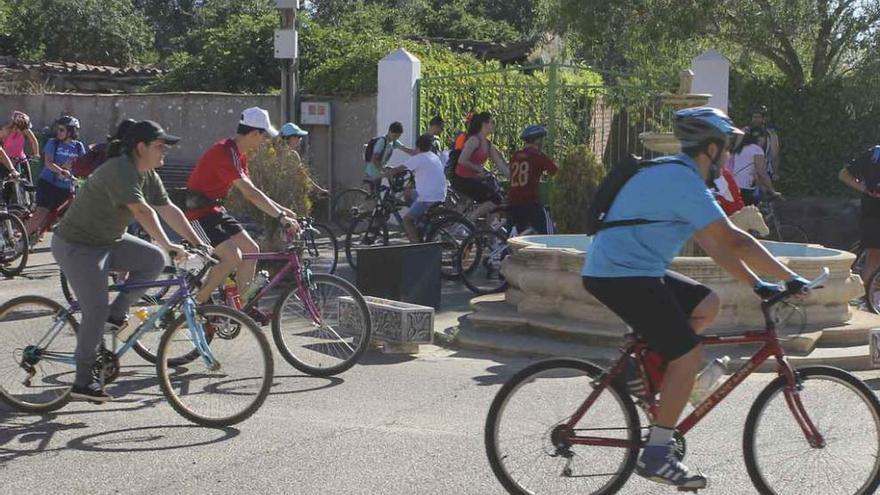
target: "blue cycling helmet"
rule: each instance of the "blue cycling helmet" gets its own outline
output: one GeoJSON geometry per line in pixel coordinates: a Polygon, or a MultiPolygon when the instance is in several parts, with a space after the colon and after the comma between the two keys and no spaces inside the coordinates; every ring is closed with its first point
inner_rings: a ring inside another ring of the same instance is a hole
{"type": "Polygon", "coordinates": [[[282,137],[287,138],[294,136],[301,137],[307,136],[309,133],[296,125],[296,124],[288,122],[283,125],[279,130],[279,133],[282,137]]]}
{"type": "Polygon", "coordinates": [[[521,135],[521,139],[526,140],[530,140],[539,138],[547,136],[547,129],[542,125],[529,125],[522,131],[521,135]]]}
{"type": "Polygon", "coordinates": [[[725,143],[733,149],[744,134],[742,130],[738,129],[723,111],[710,107],[693,107],[677,111],[674,115],[674,135],[680,142],[683,150],[699,148],[713,141],[725,143]]]}

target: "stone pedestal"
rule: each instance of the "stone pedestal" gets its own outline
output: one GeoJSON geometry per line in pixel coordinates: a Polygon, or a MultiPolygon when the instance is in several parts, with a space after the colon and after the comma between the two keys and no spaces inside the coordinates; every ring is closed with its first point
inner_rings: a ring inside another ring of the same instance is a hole
{"type": "MultiPolygon", "coordinates": [[[[382,346],[383,351],[390,352],[417,353],[419,344],[432,344],[433,338],[434,308],[369,296],[364,296],[370,312],[372,327],[372,341],[382,346]]],[[[348,321],[347,314],[355,311],[356,307],[353,300],[343,297],[340,301],[340,322],[348,321]]]]}

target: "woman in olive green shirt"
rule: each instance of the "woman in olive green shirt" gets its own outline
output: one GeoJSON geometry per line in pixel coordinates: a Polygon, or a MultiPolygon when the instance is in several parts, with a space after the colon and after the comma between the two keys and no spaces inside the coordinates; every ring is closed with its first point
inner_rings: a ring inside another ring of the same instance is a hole
{"type": "Polygon", "coordinates": [[[103,384],[93,377],[92,370],[105,329],[117,331],[127,324],[126,317],[131,304],[139,299],[146,290],[121,291],[108,308],[108,271],[128,271],[128,282],[142,282],[155,280],[165,264],[165,251],[178,258],[186,256],[183,247],[171,242],[160,225],[157,214],[176,232],[194,245],[202,244],[181,211],[171,202],[155,169],[162,166],[169,146],[177,143],[179,138],[169,135],[154,121],[141,121],[131,126],[121,141],[114,142],[108,154],[112,157],[93,173],[79,191],[75,200],[55,231],[51,246],[52,252],[66,276],[82,309],[82,320],[77,337],[75,382],[71,394],[74,398],[101,402],[113,399],[103,391],[103,384]],[[126,233],[126,228],[133,220],[137,220],[159,247],[126,233]]]}

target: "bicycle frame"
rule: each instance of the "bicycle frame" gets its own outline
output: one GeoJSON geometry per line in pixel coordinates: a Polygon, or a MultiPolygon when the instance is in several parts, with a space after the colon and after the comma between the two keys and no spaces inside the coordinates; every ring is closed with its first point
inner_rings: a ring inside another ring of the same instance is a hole
{"type": "Polygon", "coordinates": [[[305,297],[303,291],[304,287],[303,280],[304,273],[307,281],[311,274],[310,269],[303,270],[303,265],[295,249],[291,248],[288,252],[254,253],[247,253],[242,256],[243,260],[270,261],[287,261],[286,265],[269,280],[267,284],[263,287],[244,305],[230,304],[237,309],[246,312],[254,308],[259,300],[273,288],[289,273],[293,273],[297,287],[299,299],[303,302],[311,317],[317,323],[321,322],[320,312],[316,307],[311,297],[305,297]]]}
{"type": "MultiPolygon", "coordinates": [[[[178,274],[176,278],[147,282],[140,282],[126,283],[115,285],[120,290],[145,289],[171,287],[177,286],[178,290],[156,311],[149,318],[143,322],[121,347],[114,352],[116,356],[121,357],[132,348],[140,336],[156,327],[156,323],[164,317],[168,311],[179,305],[182,309],[190,329],[190,337],[205,363],[209,369],[217,369],[219,363],[211,352],[206,339],[203,326],[196,316],[196,307],[191,295],[185,274],[178,274]]],[[[59,315],[47,334],[39,341],[37,347],[42,347],[42,343],[48,339],[48,346],[60,331],[65,321],[64,315],[59,315]]],[[[42,357],[67,364],[76,365],[73,355],[68,356],[55,355],[42,357]]],[[[64,312],[71,313],[80,309],[75,303],[64,312]]]]}
{"type": "MultiPolygon", "coordinates": [[[[756,353],[685,418],[677,425],[677,429],[683,436],[694,427],[716,406],[762,364],[772,357],[776,359],[779,366],[778,373],[785,378],[787,385],[784,392],[787,404],[810,445],[814,447],[822,447],[825,442],[823,437],[807,414],[798,395],[799,380],[795,371],[785,358],[784,351],[779,343],[774,322],[768,313],[772,304],[762,306],[767,326],[766,331],[754,331],[732,336],[706,336],[701,338],[701,344],[705,346],[738,344],[765,343],[756,353]]],[[[574,435],[575,427],[604,390],[623,369],[630,354],[640,355],[647,345],[633,336],[629,335],[621,357],[594,389],[582,405],[563,426],[566,432],[572,432],[565,440],[572,444],[628,448],[641,448],[641,443],[637,444],[624,440],[574,435]]],[[[650,418],[656,417],[657,407],[656,401],[652,397],[647,405],[647,413],[650,418]]],[[[640,367],[642,380],[648,383],[644,370],[640,367]]]]}

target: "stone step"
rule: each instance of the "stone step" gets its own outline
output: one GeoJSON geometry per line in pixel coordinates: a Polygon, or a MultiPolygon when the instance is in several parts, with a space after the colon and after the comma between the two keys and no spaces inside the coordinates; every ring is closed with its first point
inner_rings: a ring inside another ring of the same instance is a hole
{"type": "Polygon", "coordinates": [[[850,371],[862,371],[875,369],[871,364],[869,345],[865,344],[860,346],[833,348],[819,348],[809,355],[802,357],[790,357],[789,362],[796,367],[801,367],[817,365],[826,365],[838,367],[850,371]]]}
{"type": "Polygon", "coordinates": [[[544,335],[533,335],[517,331],[500,332],[479,327],[463,321],[461,325],[441,331],[435,332],[435,344],[455,348],[490,351],[498,353],[534,357],[573,357],[590,361],[600,364],[608,364],[619,356],[618,348],[590,345],[579,342],[554,338],[548,338],[544,335]]]}
{"type": "Polygon", "coordinates": [[[869,332],[873,329],[880,328],[880,316],[866,311],[853,309],[851,320],[845,325],[838,327],[823,329],[822,337],[818,341],[817,346],[821,348],[848,347],[861,346],[867,344],[869,332]]]}
{"type": "Polygon", "coordinates": [[[466,317],[474,326],[487,330],[502,332],[518,331],[523,332],[530,331],[536,334],[545,334],[550,337],[556,337],[589,345],[607,347],[618,347],[622,342],[622,333],[620,324],[604,326],[592,324],[588,325],[570,320],[549,315],[528,314],[524,315],[516,311],[514,307],[504,302],[504,294],[496,294],[476,298],[471,301],[471,308],[474,312],[466,317]]]}

